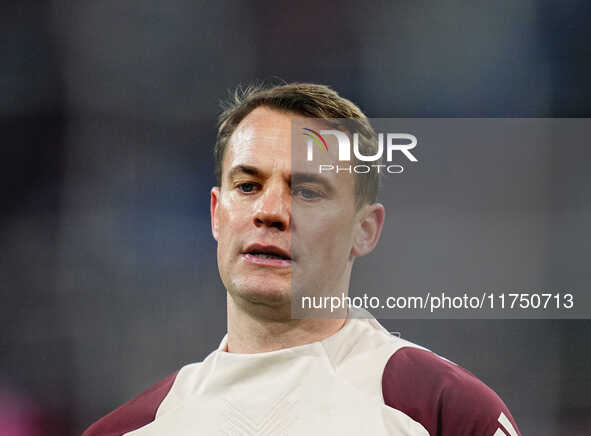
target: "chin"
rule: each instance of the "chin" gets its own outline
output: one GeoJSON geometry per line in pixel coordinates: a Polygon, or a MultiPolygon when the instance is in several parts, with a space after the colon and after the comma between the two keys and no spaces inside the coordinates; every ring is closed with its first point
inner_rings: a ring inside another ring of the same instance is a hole
{"type": "Polygon", "coordinates": [[[251,283],[237,283],[232,293],[242,299],[254,304],[257,304],[276,307],[283,306],[290,303],[291,297],[291,286],[283,281],[276,281],[270,280],[262,282],[257,280],[258,281],[248,281],[251,283]]]}

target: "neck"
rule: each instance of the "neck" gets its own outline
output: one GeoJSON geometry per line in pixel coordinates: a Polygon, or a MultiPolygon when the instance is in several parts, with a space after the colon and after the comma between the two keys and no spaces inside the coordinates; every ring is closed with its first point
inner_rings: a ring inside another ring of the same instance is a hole
{"type": "MultiPolygon", "coordinates": [[[[232,296],[227,294],[228,324],[227,351],[233,353],[241,353],[248,354],[266,352],[302,345],[322,340],[337,332],[344,324],[347,318],[318,318],[292,319],[288,316],[265,316],[260,308],[244,306],[235,302],[232,296]]],[[[276,312],[286,312],[279,309],[276,312]]]]}

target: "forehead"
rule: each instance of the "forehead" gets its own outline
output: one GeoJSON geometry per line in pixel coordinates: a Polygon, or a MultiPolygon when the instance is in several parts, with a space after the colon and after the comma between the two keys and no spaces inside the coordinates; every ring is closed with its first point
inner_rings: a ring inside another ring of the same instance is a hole
{"type": "Polygon", "coordinates": [[[267,153],[271,153],[275,156],[290,153],[291,120],[297,115],[282,112],[266,107],[258,107],[248,114],[239,124],[230,138],[228,151],[234,155],[238,155],[246,153],[255,153],[259,151],[267,153]]]}
{"type": "Polygon", "coordinates": [[[260,106],[249,113],[239,124],[230,138],[224,158],[224,174],[233,166],[244,163],[255,164],[263,164],[272,160],[274,167],[283,167],[288,170],[291,163],[292,137],[292,124],[294,120],[302,121],[316,129],[326,128],[325,124],[320,120],[303,116],[296,113],[280,110],[264,106],[260,106]]]}

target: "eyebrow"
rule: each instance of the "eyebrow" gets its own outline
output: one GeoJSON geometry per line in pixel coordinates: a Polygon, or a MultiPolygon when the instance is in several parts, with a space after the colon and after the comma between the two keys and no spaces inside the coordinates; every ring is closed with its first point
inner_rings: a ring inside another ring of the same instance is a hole
{"type": "Polygon", "coordinates": [[[257,177],[262,177],[263,173],[257,168],[252,166],[246,165],[237,165],[232,168],[229,172],[228,176],[231,180],[239,174],[243,174],[242,173],[257,177]]]}

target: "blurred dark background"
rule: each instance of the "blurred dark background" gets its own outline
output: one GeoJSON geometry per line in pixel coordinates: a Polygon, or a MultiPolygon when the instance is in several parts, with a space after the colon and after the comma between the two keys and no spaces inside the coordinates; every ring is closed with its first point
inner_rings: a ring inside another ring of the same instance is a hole
{"type": "MultiPolygon", "coordinates": [[[[259,79],[326,83],[358,104],[370,117],[591,117],[591,54],[590,35],[591,3],[584,1],[311,2],[233,1],[22,1],[1,4],[0,119],[2,132],[0,242],[0,434],[14,436],[77,435],[93,421],[185,363],[203,359],[225,334],[225,293],[219,281],[209,226],[208,193],[214,181],[211,153],[220,101],[236,85],[259,79]]],[[[578,320],[386,320],[384,325],[470,369],[498,392],[513,413],[524,435],[591,435],[591,321],[578,320]]],[[[555,180],[578,201],[572,207],[588,208],[579,195],[582,180],[569,178],[569,166],[561,164],[555,180]]],[[[570,265],[557,265],[568,276],[570,265]]]]}

